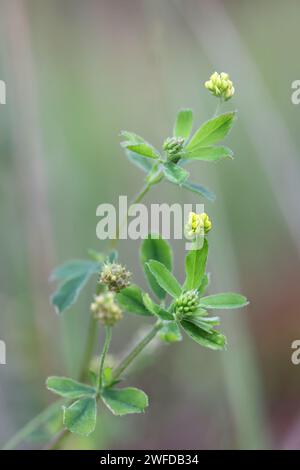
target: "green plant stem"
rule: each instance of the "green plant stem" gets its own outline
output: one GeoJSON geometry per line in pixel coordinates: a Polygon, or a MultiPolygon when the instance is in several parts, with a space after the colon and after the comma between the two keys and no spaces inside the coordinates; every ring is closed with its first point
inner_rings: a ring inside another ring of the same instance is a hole
{"type": "Polygon", "coordinates": [[[105,358],[108,351],[111,340],[112,333],[112,329],[110,326],[106,326],[105,329],[105,340],[99,363],[99,370],[97,384],[97,396],[102,388],[103,380],[103,373],[105,358]]]}
{"type": "Polygon", "coordinates": [[[144,349],[152,340],[156,335],[158,331],[162,328],[163,324],[161,321],[158,321],[145,337],[136,345],[133,349],[121,362],[113,372],[111,381],[117,380],[124,371],[133,361],[144,349]]]}
{"type": "Polygon", "coordinates": [[[87,370],[93,355],[94,347],[96,339],[97,328],[97,321],[93,318],[92,314],[90,317],[88,329],[88,334],[86,342],[86,345],[84,353],[84,358],[82,362],[81,373],[80,371],[79,380],[81,381],[85,380],[87,374],[87,370]]]}
{"type": "Polygon", "coordinates": [[[221,109],[223,103],[223,99],[221,97],[218,99],[218,103],[213,117],[217,117],[221,109]]]}

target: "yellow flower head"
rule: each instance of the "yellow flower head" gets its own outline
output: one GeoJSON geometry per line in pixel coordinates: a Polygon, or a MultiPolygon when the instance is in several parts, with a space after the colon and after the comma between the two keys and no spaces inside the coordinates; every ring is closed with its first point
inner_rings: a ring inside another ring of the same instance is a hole
{"type": "Polygon", "coordinates": [[[209,217],[205,212],[198,214],[194,212],[190,212],[187,224],[185,226],[185,234],[187,238],[193,240],[196,236],[200,235],[204,235],[208,233],[211,229],[212,227],[212,223],[209,217]]]}
{"type": "Polygon", "coordinates": [[[233,95],[235,91],[232,81],[230,79],[228,74],[223,72],[221,74],[214,72],[211,76],[209,80],[205,82],[205,87],[215,96],[223,99],[226,101],[230,99],[233,95]]]}

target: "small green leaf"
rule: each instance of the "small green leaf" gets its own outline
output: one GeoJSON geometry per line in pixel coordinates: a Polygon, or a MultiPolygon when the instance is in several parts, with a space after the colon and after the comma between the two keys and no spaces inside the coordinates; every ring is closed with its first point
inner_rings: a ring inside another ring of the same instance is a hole
{"type": "Polygon", "coordinates": [[[102,399],[105,404],[110,410],[114,415],[120,416],[133,413],[140,413],[145,411],[145,409],[148,405],[148,398],[146,394],[142,391],[136,388],[130,387],[129,388],[117,389],[104,389],[102,395],[102,399]]]}
{"type": "Polygon", "coordinates": [[[161,307],[153,302],[149,295],[145,292],[143,295],[143,301],[146,308],[154,315],[155,315],[162,320],[172,321],[174,319],[173,315],[166,310],[161,307]]]}
{"type": "Polygon", "coordinates": [[[185,262],[186,274],[186,278],[184,286],[184,289],[189,290],[198,289],[200,286],[205,272],[208,253],[208,243],[205,237],[202,248],[197,250],[192,250],[187,254],[185,262]]]}
{"type": "Polygon", "coordinates": [[[57,268],[53,271],[50,280],[62,280],[64,281],[58,288],[50,298],[51,302],[55,307],[58,313],[61,313],[75,303],[82,289],[92,275],[99,272],[103,263],[99,262],[86,260],[74,260],[68,262],[57,268]]]}
{"type": "Polygon", "coordinates": [[[163,264],[159,262],[154,260],[150,260],[147,264],[151,272],[162,289],[163,289],[170,295],[175,298],[179,297],[181,293],[182,289],[180,285],[176,279],[173,275],[163,264]]]}
{"type": "Polygon", "coordinates": [[[97,414],[96,402],[96,398],[83,398],[78,400],[68,407],[63,407],[63,422],[66,427],[73,433],[87,436],[95,430],[97,414]]]}
{"type": "Polygon", "coordinates": [[[58,280],[68,280],[83,275],[97,273],[101,268],[102,263],[98,261],[82,260],[71,260],[59,266],[52,271],[50,278],[51,281],[58,280]]]}
{"type": "Polygon", "coordinates": [[[150,144],[144,143],[136,143],[126,142],[122,144],[129,150],[144,157],[155,159],[159,158],[160,155],[159,155],[158,151],[153,148],[150,144]]]}
{"type": "Polygon", "coordinates": [[[227,158],[233,159],[233,152],[228,148],[223,146],[217,147],[212,146],[206,147],[199,147],[197,146],[190,151],[183,153],[182,157],[186,159],[196,160],[209,161],[214,162],[227,158]]]}
{"type": "Polygon", "coordinates": [[[151,171],[152,169],[153,163],[150,159],[137,154],[132,152],[128,150],[126,153],[128,160],[140,169],[146,172],[147,173],[151,171]]]}
{"type": "Polygon", "coordinates": [[[242,295],[233,293],[222,293],[220,294],[212,295],[200,298],[200,305],[206,308],[211,309],[229,309],[240,308],[245,306],[249,303],[246,297],[242,295]]]}
{"type": "Polygon", "coordinates": [[[74,380],[70,378],[64,377],[51,376],[47,378],[46,385],[47,389],[56,394],[66,398],[72,399],[76,399],[80,398],[84,396],[95,396],[96,390],[92,387],[81,383],[74,380]]]}
{"type": "Polygon", "coordinates": [[[150,316],[151,314],[147,309],[144,304],[143,299],[143,294],[140,288],[136,284],[132,284],[128,287],[123,289],[116,295],[116,299],[122,309],[123,309],[129,313],[134,313],[140,315],[150,316]]]}
{"type": "Polygon", "coordinates": [[[215,350],[224,350],[226,346],[226,339],[224,335],[215,330],[211,330],[211,332],[208,332],[187,320],[182,320],[181,325],[186,333],[196,342],[202,346],[215,350]]]}
{"type": "Polygon", "coordinates": [[[121,142],[121,146],[137,154],[147,158],[157,159],[160,155],[158,151],[150,144],[141,137],[134,133],[126,131],[121,131],[120,135],[125,138],[125,141],[121,142]]]}
{"type": "Polygon", "coordinates": [[[140,252],[140,260],[145,272],[148,281],[150,286],[157,297],[161,300],[163,300],[166,294],[165,292],[159,285],[155,279],[147,265],[147,261],[151,259],[157,260],[163,264],[171,271],[172,269],[172,251],[170,246],[167,241],[149,234],[147,239],[142,242],[140,252]]]}
{"type": "Polygon", "coordinates": [[[167,162],[163,164],[163,171],[166,178],[173,183],[181,185],[189,176],[189,173],[184,169],[176,164],[172,162],[167,162]]]}
{"type": "Polygon", "coordinates": [[[182,336],[179,328],[176,322],[172,321],[173,322],[166,322],[163,326],[161,330],[159,332],[159,337],[164,341],[168,343],[170,343],[177,342],[182,340],[182,336]]]}
{"type": "Polygon", "coordinates": [[[192,130],[193,122],[193,113],[191,109],[183,109],[185,110],[180,110],[177,115],[176,121],[174,129],[174,136],[177,137],[183,137],[184,139],[188,139],[192,130]]]}
{"type": "Polygon", "coordinates": [[[210,201],[212,202],[214,201],[216,197],[215,194],[203,186],[187,181],[186,181],[182,183],[182,187],[190,191],[198,194],[204,197],[210,201]]]}
{"type": "Polygon", "coordinates": [[[192,151],[196,147],[200,146],[206,147],[216,143],[224,139],[229,132],[233,124],[235,113],[233,112],[229,112],[216,117],[204,123],[196,132],[193,136],[186,148],[186,150],[192,151]]]}
{"type": "Polygon", "coordinates": [[[89,279],[90,275],[86,274],[68,280],[61,285],[59,287],[50,298],[51,302],[56,309],[56,312],[60,314],[61,313],[73,305],[76,301],[81,291],[89,279]]]}

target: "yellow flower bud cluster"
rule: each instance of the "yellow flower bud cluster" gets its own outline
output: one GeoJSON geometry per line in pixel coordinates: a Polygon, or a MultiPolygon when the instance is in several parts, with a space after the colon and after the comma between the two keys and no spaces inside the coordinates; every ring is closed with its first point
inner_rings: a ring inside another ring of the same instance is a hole
{"type": "Polygon", "coordinates": [[[223,99],[226,101],[230,99],[233,95],[235,91],[232,81],[230,79],[228,74],[223,72],[221,74],[214,72],[211,76],[209,80],[205,82],[205,87],[215,96],[223,99]]]}
{"type": "Polygon", "coordinates": [[[209,217],[205,212],[198,214],[194,212],[190,212],[187,224],[185,226],[185,237],[191,240],[200,235],[204,235],[208,233],[211,229],[212,227],[212,223],[209,217]]]}

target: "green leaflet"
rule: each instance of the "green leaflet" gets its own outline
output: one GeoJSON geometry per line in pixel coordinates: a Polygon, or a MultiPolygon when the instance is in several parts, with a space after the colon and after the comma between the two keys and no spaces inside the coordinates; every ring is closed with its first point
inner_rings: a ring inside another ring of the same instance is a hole
{"type": "Polygon", "coordinates": [[[214,202],[216,197],[215,194],[203,186],[198,184],[193,183],[189,181],[185,181],[182,183],[182,187],[190,191],[198,194],[204,197],[209,200],[209,201],[214,202]]]}
{"type": "Polygon", "coordinates": [[[184,169],[176,164],[172,162],[165,162],[163,166],[163,172],[166,178],[173,183],[181,185],[189,176],[189,173],[184,169]]]}
{"type": "Polygon", "coordinates": [[[215,330],[208,332],[187,320],[182,320],[181,325],[186,333],[196,342],[202,346],[215,350],[224,350],[226,346],[226,339],[224,335],[215,330]]]}
{"type": "Polygon", "coordinates": [[[229,132],[233,124],[235,113],[233,112],[229,112],[216,117],[204,123],[195,133],[186,147],[186,151],[192,151],[196,147],[203,146],[201,147],[206,147],[216,143],[224,139],[229,132]]]}
{"type": "Polygon", "coordinates": [[[163,264],[159,262],[154,260],[150,260],[147,264],[151,272],[162,289],[170,295],[175,298],[179,297],[181,293],[182,289],[180,285],[176,279],[173,275],[163,264]]]}
{"type": "Polygon", "coordinates": [[[149,284],[153,291],[156,296],[161,300],[165,299],[166,292],[160,287],[155,278],[152,274],[148,266],[147,267],[147,262],[151,259],[161,262],[163,264],[171,271],[173,262],[173,256],[171,248],[167,241],[149,234],[147,239],[142,242],[140,250],[140,260],[142,265],[149,284]]]}
{"type": "Polygon", "coordinates": [[[50,281],[61,280],[66,280],[78,277],[84,275],[96,273],[101,269],[102,263],[98,261],[82,260],[71,260],[59,266],[53,270],[50,276],[50,281]]]}
{"type": "Polygon", "coordinates": [[[144,157],[156,159],[160,156],[158,151],[151,145],[144,142],[139,143],[123,142],[122,145],[123,146],[127,149],[144,157]]]}
{"type": "Polygon", "coordinates": [[[105,404],[114,415],[122,416],[127,414],[138,413],[144,412],[146,407],[148,406],[148,398],[146,394],[141,390],[131,387],[120,389],[113,389],[109,388],[104,390],[101,397],[105,404]]]}
{"type": "Polygon", "coordinates": [[[99,272],[102,266],[101,262],[85,260],[72,260],[55,269],[51,275],[51,280],[60,280],[64,281],[58,288],[51,297],[51,303],[55,306],[57,313],[61,313],[75,303],[81,291],[92,275],[99,272]]]}
{"type": "Polygon", "coordinates": [[[146,172],[147,173],[151,171],[152,169],[153,163],[150,159],[127,150],[126,153],[128,160],[140,169],[146,172]]]}
{"type": "Polygon", "coordinates": [[[147,293],[143,293],[143,301],[146,308],[154,315],[155,315],[162,320],[172,321],[174,319],[173,315],[159,305],[155,304],[147,293]]]}
{"type": "Polygon", "coordinates": [[[201,298],[200,303],[202,307],[213,309],[229,309],[240,308],[245,306],[249,303],[246,297],[242,295],[233,293],[220,293],[222,294],[217,294],[204,297],[201,298]]]}
{"type": "Polygon", "coordinates": [[[192,250],[187,254],[185,262],[186,272],[186,278],[184,286],[184,290],[189,290],[198,289],[200,286],[205,272],[208,253],[208,243],[205,237],[202,248],[198,250],[192,250]]]}
{"type": "Polygon", "coordinates": [[[96,390],[92,387],[81,383],[74,380],[70,378],[64,377],[51,376],[47,378],[46,385],[47,389],[56,394],[61,396],[65,398],[74,399],[80,398],[84,396],[95,396],[96,390]]]}
{"type": "Polygon", "coordinates": [[[178,112],[174,128],[174,132],[173,133],[175,137],[183,137],[184,139],[188,139],[192,130],[193,122],[193,113],[191,109],[183,109],[178,112]]]}
{"type": "Polygon", "coordinates": [[[96,398],[83,398],[78,400],[68,407],[63,407],[63,422],[66,427],[73,433],[87,436],[95,430],[97,414],[96,402],[96,398]]]}
{"type": "Polygon", "coordinates": [[[233,152],[228,148],[223,146],[217,147],[212,146],[206,147],[199,147],[197,146],[190,151],[183,153],[182,157],[186,159],[207,161],[210,162],[214,162],[227,158],[233,159],[233,152]]]}
{"type": "Polygon", "coordinates": [[[136,284],[132,284],[128,287],[123,289],[116,295],[116,299],[121,308],[130,313],[134,313],[140,315],[149,316],[151,314],[145,306],[143,300],[143,294],[140,288],[136,284]]]}
{"type": "Polygon", "coordinates": [[[90,275],[86,274],[68,280],[59,287],[51,297],[51,302],[56,309],[56,312],[59,314],[67,309],[75,303],[81,291],[89,279],[90,275]]]}

